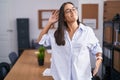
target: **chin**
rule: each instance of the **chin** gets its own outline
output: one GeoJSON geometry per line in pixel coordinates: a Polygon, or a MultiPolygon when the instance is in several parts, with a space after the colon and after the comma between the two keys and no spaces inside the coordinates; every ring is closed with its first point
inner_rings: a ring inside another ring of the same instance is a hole
{"type": "Polygon", "coordinates": [[[77,20],[78,19],[75,18],[71,19],[71,22],[76,22],[77,20]]]}

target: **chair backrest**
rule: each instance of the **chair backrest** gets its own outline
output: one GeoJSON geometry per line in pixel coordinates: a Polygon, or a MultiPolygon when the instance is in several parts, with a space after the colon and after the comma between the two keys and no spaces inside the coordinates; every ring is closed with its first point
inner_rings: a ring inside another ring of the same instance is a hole
{"type": "Polygon", "coordinates": [[[0,64],[0,80],[4,80],[5,77],[10,70],[10,65],[8,63],[4,62],[3,62],[1,63],[0,64]]]}
{"type": "Polygon", "coordinates": [[[9,55],[9,58],[11,62],[12,66],[14,65],[18,58],[17,54],[15,52],[11,52],[9,55]]]}

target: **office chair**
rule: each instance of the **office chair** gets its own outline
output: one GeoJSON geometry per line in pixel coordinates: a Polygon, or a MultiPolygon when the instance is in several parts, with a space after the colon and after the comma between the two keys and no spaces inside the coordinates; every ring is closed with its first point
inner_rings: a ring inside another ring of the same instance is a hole
{"type": "Polygon", "coordinates": [[[3,62],[1,63],[0,64],[0,80],[4,80],[5,77],[10,70],[10,65],[8,63],[4,62],[3,62]]]}
{"type": "Polygon", "coordinates": [[[15,52],[11,52],[9,55],[9,58],[11,62],[11,66],[13,66],[16,62],[18,58],[17,54],[15,52]]]}

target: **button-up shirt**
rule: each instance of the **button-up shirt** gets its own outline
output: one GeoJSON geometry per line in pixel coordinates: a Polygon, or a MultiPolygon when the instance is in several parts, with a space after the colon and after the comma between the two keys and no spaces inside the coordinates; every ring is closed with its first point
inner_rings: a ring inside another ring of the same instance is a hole
{"type": "Polygon", "coordinates": [[[102,52],[102,50],[99,44],[99,42],[94,33],[92,29],[89,27],[82,24],[80,24],[78,29],[75,32],[71,40],[67,31],[65,31],[65,45],[63,46],[58,46],[55,41],[54,33],[48,34],[44,34],[39,44],[41,44],[45,46],[51,46],[52,50],[51,65],[51,72],[54,79],[55,80],[91,80],[92,74],[91,76],[91,71],[90,54],[96,55],[95,54],[99,52],[103,53],[102,52]]]}

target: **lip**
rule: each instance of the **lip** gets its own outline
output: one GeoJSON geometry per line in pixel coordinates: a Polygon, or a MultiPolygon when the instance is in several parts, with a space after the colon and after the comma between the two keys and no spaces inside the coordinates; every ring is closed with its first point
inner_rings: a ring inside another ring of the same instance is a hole
{"type": "Polygon", "coordinates": [[[75,17],[74,13],[73,15],[72,13],[70,17],[75,17]]]}

